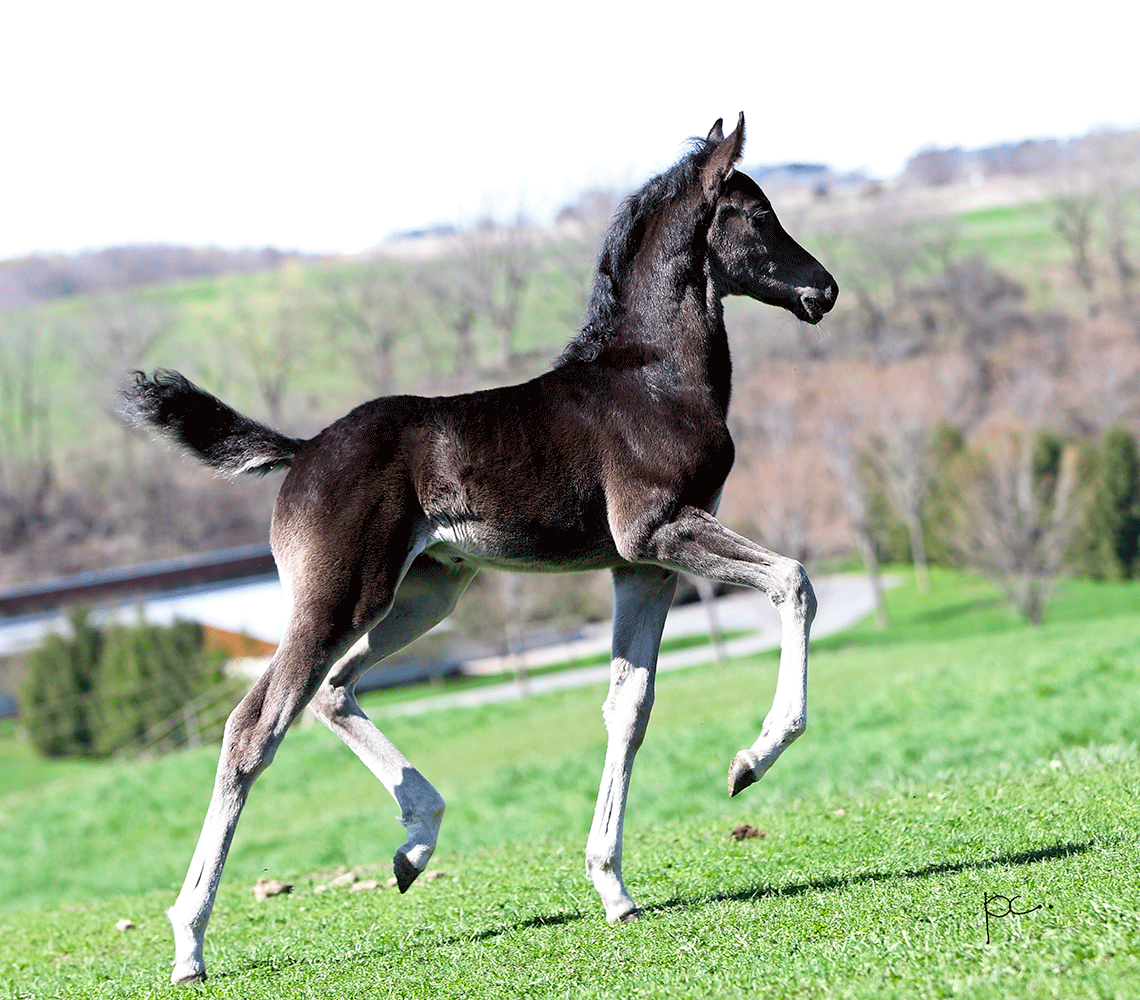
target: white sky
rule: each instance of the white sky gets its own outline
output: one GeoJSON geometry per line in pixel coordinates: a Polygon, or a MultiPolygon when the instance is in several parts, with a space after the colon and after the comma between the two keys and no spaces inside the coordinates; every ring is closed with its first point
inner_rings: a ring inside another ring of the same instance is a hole
{"type": "Polygon", "coordinates": [[[468,220],[480,213],[550,212],[590,185],[631,186],[677,159],[687,138],[744,109],[749,127],[748,162],[818,161],[888,177],[926,145],[971,147],[1027,137],[1069,137],[1099,125],[1140,126],[1139,7],[1133,0],[1086,0],[1079,4],[969,0],[939,4],[874,0],[801,0],[793,4],[587,1],[550,5],[533,2],[213,0],[21,0],[6,7],[0,29],[0,257],[141,242],[355,251],[375,245],[394,230],[468,220]]]}

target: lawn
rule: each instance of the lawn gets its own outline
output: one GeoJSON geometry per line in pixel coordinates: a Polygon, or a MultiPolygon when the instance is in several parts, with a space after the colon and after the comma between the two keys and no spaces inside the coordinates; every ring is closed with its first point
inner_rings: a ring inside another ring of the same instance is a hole
{"type": "Polygon", "coordinates": [[[819,643],[813,656],[808,731],[759,784],[731,801],[723,790],[728,760],[753,739],[772,697],[775,658],[767,656],[662,675],[649,734],[634,775],[626,830],[625,877],[646,915],[638,924],[609,927],[583,875],[582,851],[604,750],[599,687],[499,705],[383,720],[382,727],[439,787],[450,803],[434,865],[442,874],[401,896],[391,889],[315,891],[343,868],[384,883],[392,850],[402,839],[393,804],[353,756],[320,728],[292,733],[254,791],[231,854],[207,940],[208,984],[188,990],[166,986],[172,952],[163,909],[172,902],[205,807],[216,751],[205,748],[147,764],[116,763],[50,775],[0,798],[0,997],[610,997],[1132,997],[1140,995],[1138,852],[1140,589],[1133,585],[1068,584],[1043,628],[1026,629],[1003,609],[986,584],[942,573],[928,596],[905,585],[889,595],[894,625],[883,634],[866,624],[819,643]],[[262,874],[295,883],[291,894],[257,902],[249,889],[262,874]],[[746,822],[765,835],[736,841],[728,831],[746,822]]]}

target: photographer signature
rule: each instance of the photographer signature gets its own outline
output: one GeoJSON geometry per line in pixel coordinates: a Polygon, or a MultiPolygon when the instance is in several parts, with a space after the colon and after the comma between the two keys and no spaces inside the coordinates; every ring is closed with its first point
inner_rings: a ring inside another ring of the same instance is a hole
{"type": "MultiPolygon", "coordinates": [[[[991,894],[983,894],[983,908],[985,916],[986,940],[987,945],[991,943],[991,920],[999,920],[1014,916],[1023,916],[1045,908],[1047,904],[1040,904],[1022,909],[1017,908],[1017,901],[1022,899],[1021,895],[1008,896],[1001,894],[991,894]]],[[[1053,909],[1050,904],[1048,908],[1053,909]]]]}

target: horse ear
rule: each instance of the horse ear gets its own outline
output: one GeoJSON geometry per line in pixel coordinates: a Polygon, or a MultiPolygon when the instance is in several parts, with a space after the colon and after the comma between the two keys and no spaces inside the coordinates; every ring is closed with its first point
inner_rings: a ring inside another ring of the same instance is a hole
{"type": "Polygon", "coordinates": [[[735,165],[742,157],[745,136],[744,115],[740,112],[735,130],[727,138],[723,138],[722,121],[718,120],[709,134],[710,142],[719,134],[721,138],[701,172],[703,189],[707,200],[712,201],[719,195],[721,188],[731,177],[735,170],[735,165]]]}
{"type": "Polygon", "coordinates": [[[710,130],[707,136],[706,142],[710,143],[719,144],[724,141],[723,126],[723,118],[718,118],[710,130]]]}

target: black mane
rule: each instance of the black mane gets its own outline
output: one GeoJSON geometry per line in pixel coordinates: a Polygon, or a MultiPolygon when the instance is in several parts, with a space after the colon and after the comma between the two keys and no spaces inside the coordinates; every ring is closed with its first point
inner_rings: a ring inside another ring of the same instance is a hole
{"type": "Polygon", "coordinates": [[[692,140],[692,149],[673,167],[648,181],[643,187],[626,198],[616,213],[599,250],[591,292],[580,333],[567,346],[556,362],[556,367],[577,361],[594,361],[617,331],[623,318],[622,291],[631,269],[635,253],[642,243],[648,221],[661,209],[679,197],[697,181],[700,170],[718,143],[699,138],[692,140]]]}

